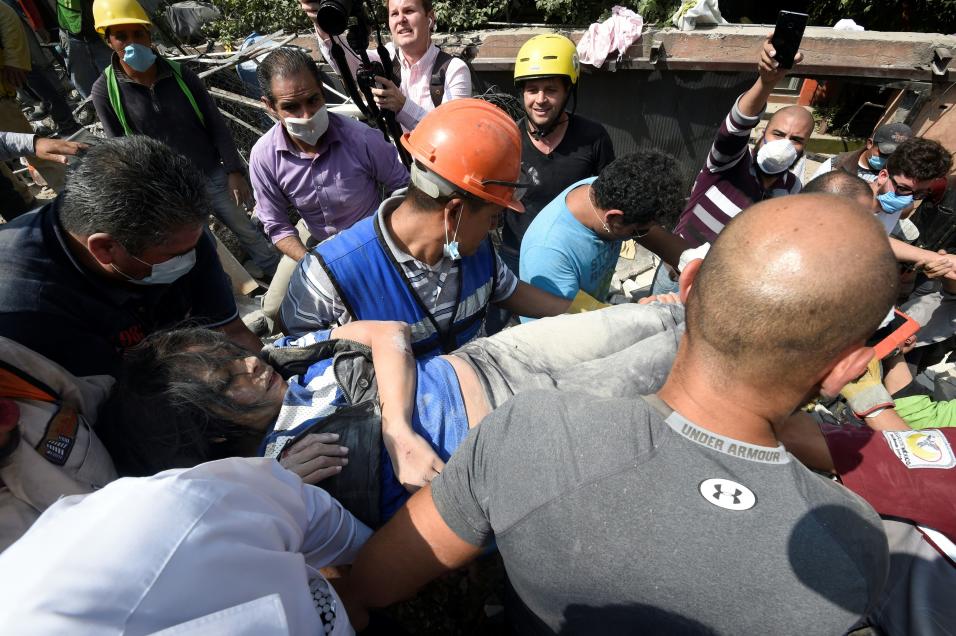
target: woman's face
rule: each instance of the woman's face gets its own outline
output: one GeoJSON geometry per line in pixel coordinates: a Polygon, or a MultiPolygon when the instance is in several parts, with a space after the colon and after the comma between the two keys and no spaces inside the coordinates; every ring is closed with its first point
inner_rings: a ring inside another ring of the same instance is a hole
{"type": "Polygon", "coordinates": [[[431,29],[430,23],[434,20],[434,14],[425,12],[421,0],[388,0],[388,16],[389,28],[395,45],[402,49],[417,49],[426,47],[430,43],[431,29]]]}
{"type": "Polygon", "coordinates": [[[233,360],[229,368],[231,378],[225,395],[238,404],[251,406],[262,405],[258,408],[249,408],[248,420],[241,423],[257,430],[265,431],[278,415],[287,389],[287,383],[271,366],[256,356],[250,355],[244,358],[233,360]]]}

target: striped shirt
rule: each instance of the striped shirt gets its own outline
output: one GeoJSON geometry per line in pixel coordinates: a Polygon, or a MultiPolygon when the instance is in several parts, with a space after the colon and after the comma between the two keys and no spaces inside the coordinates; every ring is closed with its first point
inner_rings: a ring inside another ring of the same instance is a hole
{"type": "MultiPolygon", "coordinates": [[[[297,336],[316,330],[329,329],[355,320],[336,291],[326,270],[312,250],[303,258],[291,279],[288,292],[281,308],[281,319],[287,335],[297,336]]],[[[383,201],[376,219],[389,250],[402,267],[403,273],[426,308],[433,315],[441,331],[446,331],[451,324],[459,290],[459,262],[444,257],[434,265],[423,263],[399,248],[381,219],[392,213],[405,198],[397,195],[383,201]]],[[[510,297],[517,287],[518,279],[496,253],[496,285],[491,296],[491,302],[498,303],[510,297]]]]}
{"type": "Polygon", "coordinates": [[[751,132],[760,120],[760,115],[749,117],[743,115],[738,108],[739,98],[719,129],[705,164],[695,181],[688,204],[682,214],[675,232],[695,246],[713,241],[727,223],[742,210],[761,200],[785,195],[798,193],[802,187],[800,180],[790,171],[786,171],[775,180],[768,189],[764,188],[756,173],[754,156],[748,145],[751,132]]]}

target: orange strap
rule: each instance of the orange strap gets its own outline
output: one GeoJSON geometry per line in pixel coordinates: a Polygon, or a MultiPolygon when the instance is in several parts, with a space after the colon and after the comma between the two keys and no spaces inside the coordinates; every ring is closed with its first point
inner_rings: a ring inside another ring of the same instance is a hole
{"type": "Polygon", "coordinates": [[[46,402],[56,402],[57,396],[40,388],[23,377],[6,368],[0,367],[0,397],[4,397],[16,399],[28,399],[46,402]]]}

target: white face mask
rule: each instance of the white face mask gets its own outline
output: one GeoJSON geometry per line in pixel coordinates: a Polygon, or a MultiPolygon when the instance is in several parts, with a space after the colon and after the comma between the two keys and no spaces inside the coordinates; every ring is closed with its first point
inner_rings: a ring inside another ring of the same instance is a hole
{"type": "Polygon", "coordinates": [[[325,104],[309,118],[294,118],[288,117],[283,120],[283,124],[290,135],[303,141],[310,146],[314,146],[320,138],[324,135],[328,128],[329,120],[327,106],[325,104]]]}
{"type": "Polygon", "coordinates": [[[132,258],[145,265],[151,267],[151,274],[144,278],[136,279],[131,277],[117,268],[114,264],[110,264],[112,268],[127,279],[131,283],[141,285],[148,285],[169,284],[179,279],[193,268],[196,262],[196,251],[193,249],[186,253],[179,255],[157,264],[149,264],[130,254],[132,258]]]}
{"type": "Polygon", "coordinates": [[[772,175],[781,173],[787,170],[793,165],[797,158],[797,152],[795,147],[789,139],[780,139],[768,142],[765,140],[758,151],[756,159],[757,164],[761,171],[768,175],[772,175]]]}

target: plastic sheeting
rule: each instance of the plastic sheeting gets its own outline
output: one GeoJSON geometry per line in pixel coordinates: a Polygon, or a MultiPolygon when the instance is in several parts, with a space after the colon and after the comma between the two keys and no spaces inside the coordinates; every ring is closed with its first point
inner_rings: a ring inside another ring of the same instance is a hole
{"type": "Polygon", "coordinates": [[[580,62],[597,67],[601,67],[612,52],[616,52],[618,60],[622,57],[628,48],[640,38],[643,28],[643,18],[629,9],[615,5],[611,10],[612,16],[601,23],[593,23],[578,43],[577,49],[580,62]]]}

